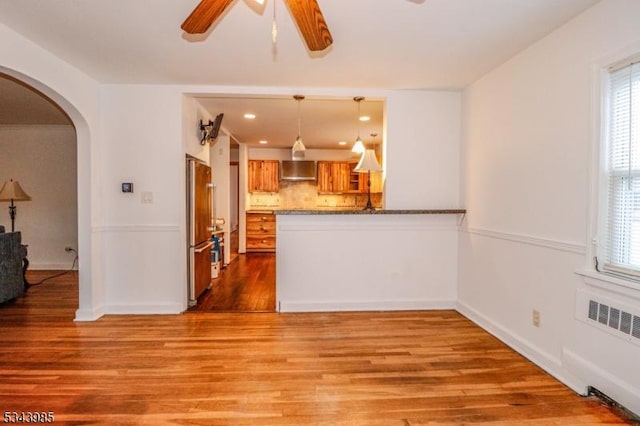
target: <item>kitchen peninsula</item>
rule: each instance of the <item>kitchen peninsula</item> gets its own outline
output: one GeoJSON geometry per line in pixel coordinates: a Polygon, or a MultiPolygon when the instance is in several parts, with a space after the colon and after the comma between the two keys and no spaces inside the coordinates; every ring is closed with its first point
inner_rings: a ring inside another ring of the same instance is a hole
{"type": "Polygon", "coordinates": [[[432,309],[450,309],[455,307],[457,271],[456,263],[450,261],[458,256],[458,225],[466,213],[464,209],[346,210],[293,210],[275,210],[277,218],[276,282],[277,309],[282,312],[393,310],[432,309]]]}

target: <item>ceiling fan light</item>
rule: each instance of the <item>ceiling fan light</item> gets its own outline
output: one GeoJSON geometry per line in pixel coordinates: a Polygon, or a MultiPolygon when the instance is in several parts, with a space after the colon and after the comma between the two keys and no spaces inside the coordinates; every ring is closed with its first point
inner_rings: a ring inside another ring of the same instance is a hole
{"type": "Polygon", "coordinates": [[[353,146],[351,151],[354,153],[356,153],[361,154],[365,152],[365,147],[361,138],[359,137],[358,137],[355,142],[353,146]]]}

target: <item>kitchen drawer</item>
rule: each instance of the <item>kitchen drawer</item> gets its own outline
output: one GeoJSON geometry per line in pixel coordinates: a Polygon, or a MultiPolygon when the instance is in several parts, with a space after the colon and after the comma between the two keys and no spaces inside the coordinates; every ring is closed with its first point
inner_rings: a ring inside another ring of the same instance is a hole
{"type": "Polygon", "coordinates": [[[247,250],[256,251],[275,251],[276,245],[276,237],[273,235],[257,236],[253,236],[247,235],[246,246],[247,250]]]}
{"type": "Polygon", "coordinates": [[[246,217],[247,223],[256,223],[275,222],[275,215],[272,213],[247,213],[246,217]]]}
{"type": "Polygon", "coordinates": [[[259,222],[251,221],[247,221],[246,227],[247,231],[247,235],[266,235],[264,234],[272,235],[276,235],[276,225],[274,221],[259,222]]]}

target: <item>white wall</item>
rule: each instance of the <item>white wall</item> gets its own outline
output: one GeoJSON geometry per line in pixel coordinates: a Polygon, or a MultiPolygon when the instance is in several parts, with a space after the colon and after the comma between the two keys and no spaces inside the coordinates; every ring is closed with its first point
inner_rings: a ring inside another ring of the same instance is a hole
{"type": "Polygon", "coordinates": [[[199,142],[183,142],[183,100],[181,90],[172,86],[110,85],[103,87],[102,102],[103,129],[105,142],[102,159],[102,190],[104,201],[103,223],[99,228],[104,240],[103,278],[105,285],[105,313],[178,313],[186,308],[186,274],[185,157],[184,146],[193,146],[195,150],[202,149],[199,142]],[[134,182],[134,194],[121,193],[121,182],[134,182]],[[145,204],[141,196],[145,192],[150,193],[153,201],[145,204]]]}
{"type": "Polygon", "coordinates": [[[439,208],[444,209],[458,207],[460,130],[461,94],[457,92],[417,91],[394,91],[387,96],[385,115],[386,124],[385,151],[383,155],[383,167],[385,171],[385,207],[389,209],[428,209],[439,208]]]}
{"type": "Polygon", "coordinates": [[[451,309],[456,305],[457,257],[458,244],[457,215],[285,215],[277,214],[276,294],[278,310],[284,312],[421,309],[451,309]]]}
{"type": "MultiPolygon", "coordinates": [[[[0,129],[0,184],[11,179],[18,181],[23,188],[33,199],[28,202],[17,202],[16,230],[22,232],[22,242],[28,246],[29,269],[48,269],[67,270],[73,265],[74,253],[66,253],[63,249],[67,246],[77,249],[76,132],[71,125],[2,125],[0,129]]],[[[0,222],[10,231],[11,223],[8,211],[4,206],[10,203],[4,203],[0,211],[0,222]]]]}
{"type": "MultiPolygon", "coordinates": [[[[630,44],[640,46],[640,2],[633,0],[607,0],[598,4],[471,85],[464,95],[461,201],[467,209],[466,230],[460,236],[459,281],[458,293],[460,310],[578,391],[585,392],[585,385],[593,385],[636,412],[640,412],[640,371],[636,367],[640,354],[640,346],[629,343],[576,319],[576,296],[579,291],[602,292],[621,300],[620,291],[610,287],[596,288],[574,272],[586,264],[589,194],[593,111],[600,107],[592,104],[593,67],[607,57],[628,51],[630,44]],[[532,312],[535,308],[541,315],[541,327],[532,326],[532,312]]],[[[622,298],[640,310],[640,291],[622,298]]]]}

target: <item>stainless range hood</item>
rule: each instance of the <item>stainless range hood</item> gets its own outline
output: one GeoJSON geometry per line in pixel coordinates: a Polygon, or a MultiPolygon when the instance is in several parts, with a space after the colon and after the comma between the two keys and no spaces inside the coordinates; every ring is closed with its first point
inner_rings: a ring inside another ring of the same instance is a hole
{"type": "Polygon", "coordinates": [[[316,165],[315,161],[301,160],[284,160],[281,162],[280,175],[281,180],[298,181],[314,181],[317,179],[316,170],[316,165]]]}

